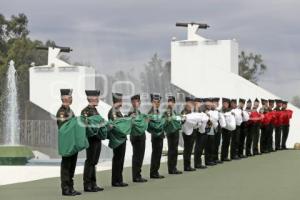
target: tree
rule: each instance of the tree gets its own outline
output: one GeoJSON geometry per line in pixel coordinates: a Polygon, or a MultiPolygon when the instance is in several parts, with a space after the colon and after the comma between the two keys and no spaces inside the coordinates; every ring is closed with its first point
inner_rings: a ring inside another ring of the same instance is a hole
{"type": "MultiPolygon", "coordinates": [[[[9,60],[14,60],[17,73],[17,83],[19,95],[19,102],[26,102],[29,98],[29,69],[33,61],[37,65],[45,65],[47,62],[47,52],[45,51],[38,50],[34,47],[39,46],[51,46],[56,44],[52,41],[48,41],[44,43],[38,40],[33,40],[28,37],[29,33],[28,26],[28,20],[25,14],[20,14],[16,16],[12,15],[10,19],[6,19],[1,13],[0,15],[0,86],[0,99],[3,100],[5,96],[3,94],[5,89],[6,77],[6,73],[8,66],[9,60]]],[[[24,107],[20,106],[20,117],[24,112],[24,107]]]]}
{"type": "Polygon", "coordinates": [[[171,83],[171,62],[169,61],[164,63],[162,59],[160,59],[158,55],[154,53],[154,55],[149,62],[145,66],[145,70],[140,74],[141,84],[142,82],[141,88],[142,92],[149,94],[155,92],[160,93],[162,97],[166,97],[169,95],[175,95],[178,101],[183,101],[183,97],[188,94],[188,93],[175,86],[171,83]]]}
{"type": "Polygon", "coordinates": [[[256,84],[257,84],[258,81],[260,76],[267,70],[267,66],[265,65],[261,55],[257,54],[250,53],[248,54],[243,51],[242,51],[239,56],[239,75],[252,82],[256,84]]]}
{"type": "Polygon", "coordinates": [[[300,97],[298,96],[294,96],[291,101],[292,104],[297,107],[300,108],[300,97]]]}

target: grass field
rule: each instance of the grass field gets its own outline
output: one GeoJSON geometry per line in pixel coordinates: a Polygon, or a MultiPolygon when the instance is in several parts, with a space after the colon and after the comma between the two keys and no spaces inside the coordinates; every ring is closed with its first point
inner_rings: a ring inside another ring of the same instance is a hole
{"type": "MultiPolygon", "coordinates": [[[[9,185],[0,187],[0,200],[31,200],[35,199],[42,200],[75,199],[96,200],[102,199],[123,200],[133,200],[137,199],[148,200],[148,199],[155,200],[165,199],[178,200],[194,199],[217,200],[294,200],[299,199],[300,193],[300,151],[290,151],[282,151],[249,158],[238,161],[234,161],[194,172],[185,173],[177,176],[167,174],[166,164],[162,164],[161,173],[167,176],[161,180],[151,180],[147,183],[139,184],[131,182],[131,168],[125,168],[125,180],[131,185],[126,188],[114,188],[110,187],[110,171],[104,171],[97,174],[99,183],[106,189],[102,192],[98,193],[84,193],[80,196],[72,197],[61,197],[59,178],[54,178],[24,183],[9,185]]],[[[75,188],[82,192],[82,176],[80,175],[75,178],[75,188]]],[[[145,177],[149,177],[149,166],[144,166],[143,173],[145,177]]],[[[179,169],[182,169],[182,162],[179,162],[179,169]]]]}

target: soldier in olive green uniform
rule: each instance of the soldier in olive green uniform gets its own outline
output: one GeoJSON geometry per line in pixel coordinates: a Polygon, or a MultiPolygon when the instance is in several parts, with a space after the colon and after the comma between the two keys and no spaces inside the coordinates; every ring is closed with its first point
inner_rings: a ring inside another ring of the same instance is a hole
{"type": "MultiPolygon", "coordinates": [[[[150,172],[150,178],[157,179],[161,179],[165,177],[161,175],[160,175],[158,171],[159,171],[161,158],[162,154],[163,145],[164,135],[163,131],[158,135],[151,133],[152,149],[151,161],[150,172]]],[[[159,110],[161,97],[160,94],[153,94],[149,95],[151,96],[152,107],[148,113],[149,114],[160,114],[160,112],[159,110]]]]}
{"type": "MultiPolygon", "coordinates": [[[[141,168],[142,168],[145,151],[145,145],[146,137],[145,132],[143,133],[136,134],[132,132],[130,136],[130,140],[133,148],[132,165],[132,174],[133,182],[139,182],[144,183],[142,182],[147,182],[147,179],[142,178],[141,173],[141,168]]],[[[136,116],[141,114],[140,110],[140,103],[141,103],[139,94],[138,94],[131,97],[132,108],[130,112],[129,111],[128,116],[132,117],[136,117],[136,116]]]]}
{"type": "MultiPolygon", "coordinates": [[[[74,184],[73,179],[75,171],[78,153],[75,154],[71,156],[63,157],[62,156],[61,167],[61,181],[62,195],[69,196],[71,196],[80,195],[81,193],[74,190],[74,184]]],[[[74,117],[74,114],[70,107],[72,103],[72,90],[70,89],[62,89],[60,90],[61,94],[62,105],[58,110],[56,115],[58,128],[59,128],[66,122],[70,119],[74,117]]]]}
{"type": "MultiPolygon", "coordinates": [[[[88,137],[89,144],[89,148],[86,149],[86,161],[85,161],[83,178],[84,184],[84,191],[87,192],[96,192],[101,191],[104,189],[99,187],[98,188],[96,181],[96,166],[98,162],[100,156],[101,148],[101,139],[99,135],[93,135],[95,136],[88,137]]],[[[87,99],[89,103],[89,105],[82,110],[81,115],[87,118],[88,117],[96,115],[99,115],[98,110],[97,112],[96,106],[98,106],[99,100],[100,91],[98,90],[86,90],[87,99]]]]}
{"type": "MultiPolygon", "coordinates": [[[[123,171],[124,161],[126,149],[126,139],[125,142],[117,147],[118,148],[113,149],[112,169],[112,186],[115,187],[124,187],[128,186],[128,184],[123,182],[123,174],[122,176],[123,171]]],[[[113,105],[108,114],[108,119],[110,120],[114,120],[118,118],[122,118],[123,114],[121,113],[120,109],[122,106],[122,96],[124,96],[120,93],[113,93],[112,96],[113,101],[113,105]]]]}
{"type": "MultiPolygon", "coordinates": [[[[178,131],[170,133],[171,132],[166,132],[167,139],[168,143],[168,170],[169,174],[182,174],[182,172],[177,169],[178,150],[179,138],[179,129],[178,131]]],[[[168,105],[167,109],[163,114],[166,119],[168,119],[172,117],[174,115],[176,115],[176,113],[174,109],[175,103],[175,97],[173,96],[169,96],[168,99],[168,105]]]]}

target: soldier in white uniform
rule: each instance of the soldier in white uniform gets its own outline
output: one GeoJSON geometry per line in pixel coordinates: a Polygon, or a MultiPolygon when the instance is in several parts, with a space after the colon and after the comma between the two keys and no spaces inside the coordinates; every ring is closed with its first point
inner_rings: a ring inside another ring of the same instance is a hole
{"type": "Polygon", "coordinates": [[[213,162],[217,164],[223,163],[222,162],[219,158],[219,150],[221,139],[221,131],[226,125],[225,119],[223,113],[220,112],[220,110],[218,110],[219,104],[219,99],[221,98],[214,97],[216,98],[212,98],[212,104],[211,109],[209,113],[210,116],[212,121],[214,133],[214,142],[213,157],[213,162]]]}
{"type": "MultiPolygon", "coordinates": [[[[208,137],[207,133],[209,132],[211,126],[209,121],[208,123],[209,118],[207,114],[203,112],[200,106],[201,105],[200,102],[204,102],[205,104],[205,108],[203,109],[207,110],[208,108],[208,98],[203,99],[197,98],[195,98],[195,112],[201,113],[201,120],[198,124],[198,128],[196,129],[195,140],[196,140],[194,154],[194,160],[195,168],[200,169],[205,169],[206,167],[202,161],[202,159],[201,158],[204,153],[204,151],[206,152],[207,141],[208,137]]],[[[205,163],[207,163],[206,160],[207,157],[205,157],[205,163]]]]}
{"type": "Polygon", "coordinates": [[[224,161],[231,161],[228,157],[229,146],[230,144],[232,131],[234,131],[236,127],[236,123],[235,118],[231,111],[230,104],[230,99],[226,98],[222,98],[222,109],[221,111],[225,117],[226,125],[223,129],[222,127],[222,141],[221,156],[221,160],[224,161]]]}
{"type": "Polygon", "coordinates": [[[240,136],[240,127],[243,121],[242,115],[242,111],[241,109],[237,107],[237,101],[236,99],[232,99],[231,102],[231,111],[235,118],[236,126],[235,130],[233,132],[232,130],[231,147],[231,159],[236,160],[240,159],[238,155],[238,151],[240,136]]]}
{"type": "MultiPolygon", "coordinates": [[[[202,121],[201,124],[199,123],[197,128],[195,130],[195,138],[194,157],[194,167],[197,169],[203,169],[208,168],[202,163],[202,159],[201,158],[204,153],[205,148],[207,143],[207,139],[208,137],[205,128],[207,126],[202,123],[207,123],[202,121]],[[204,129],[199,127],[202,126],[204,127],[204,129]]],[[[195,98],[194,104],[195,108],[194,107],[194,112],[200,113],[204,115],[203,108],[201,108],[201,103],[202,105],[204,101],[206,105],[206,99],[199,98],[195,98]]]]}
{"type": "Polygon", "coordinates": [[[242,116],[243,122],[241,123],[240,130],[240,138],[238,150],[238,156],[241,158],[245,158],[246,156],[244,154],[245,140],[247,133],[247,122],[249,119],[249,115],[247,111],[245,109],[244,111],[245,103],[245,99],[240,98],[239,101],[239,110],[240,108],[242,112],[242,116]]]}
{"type": "Polygon", "coordinates": [[[207,142],[205,150],[205,158],[206,166],[212,166],[217,164],[214,157],[215,143],[215,132],[217,131],[219,124],[219,115],[218,111],[214,110],[212,110],[213,104],[213,98],[209,98],[206,104],[206,114],[208,115],[209,119],[207,127],[208,128],[207,133],[207,142]]]}
{"type": "MultiPolygon", "coordinates": [[[[194,145],[195,140],[194,131],[192,131],[188,130],[183,127],[182,136],[183,136],[184,144],[183,158],[184,162],[184,171],[195,171],[195,168],[192,168],[191,165],[191,158],[192,152],[194,145]]],[[[188,96],[185,99],[186,103],[184,108],[181,113],[182,115],[186,115],[193,112],[194,107],[193,103],[195,98],[188,96]]]]}

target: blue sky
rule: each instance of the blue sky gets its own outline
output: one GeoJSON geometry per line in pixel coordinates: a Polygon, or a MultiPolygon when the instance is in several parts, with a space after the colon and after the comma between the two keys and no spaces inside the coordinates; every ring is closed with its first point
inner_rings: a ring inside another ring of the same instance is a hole
{"type": "Polygon", "coordinates": [[[184,39],[186,33],[184,29],[174,27],[177,21],[187,22],[192,21],[206,22],[211,25],[210,29],[203,31],[205,37],[215,39],[226,39],[235,38],[239,41],[240,49],[262,54],[269,71],[261,78],[260,85],[276,94],[288,99],[295,95],[300,95],[300,24],[298,20],[300,11],[300,1],[294,0],[254,0],[250,1],[238,0],[193,0],[177,1],[155,0],[148,1],[134,0],[112,0],[108,1],[98,0],[88,0],[84,1],[72,0],[53,0],[49,1],[21,0],[0,0],[0,12],[8,17],[13,14],[24,13],[28,16],[30,33],[32,38],[42,40],[52,39],[59,45],[71,46],[74,50],[70,55],[72,60],[90,64],[97,68],[99,72],[112,73],[120,69],[127,70],[133,68],[139,71],[154,53],[158,53],[160,57],[166,61],[170,59],[170,41],[173,36],[184,39]]]}

